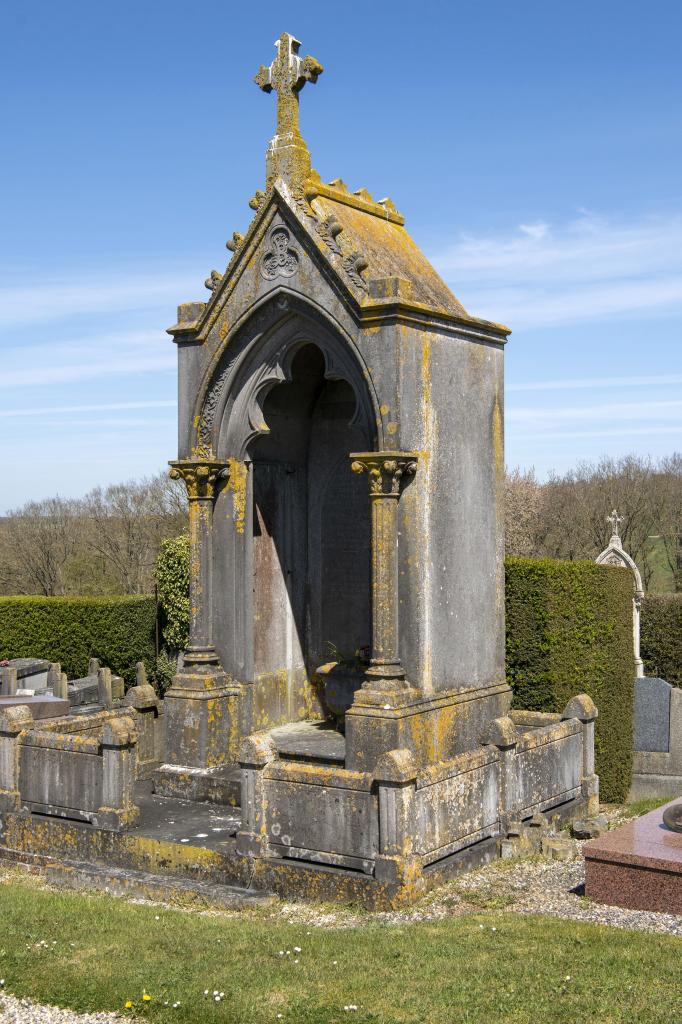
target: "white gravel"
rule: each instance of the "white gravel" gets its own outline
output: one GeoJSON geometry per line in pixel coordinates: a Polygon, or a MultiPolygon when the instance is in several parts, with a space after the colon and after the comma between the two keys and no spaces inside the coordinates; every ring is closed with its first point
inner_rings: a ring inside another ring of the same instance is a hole
{"type": "Polygon", "coordinates": [[[525,914],[541,914],[564,919],[607,925],[611,927],[682,936],[682,915],[625,909],[589,901],[583,895],[585,873],[583,858],[566,863],[540,860],[521,860],[507,863],[498,861],[484,869],[462,877],[455,884],[456,893],[465,905],[472,902],[484,908],[504,910],[525,914]]]}
{"type": "Polygon", "coordinates": [[[129,1016],[124,1017],[115,1013],[77,1013],[73,1011],[36,1003],[27,999],[18,999],[10,995],[2,993],[0,997],[0,1024],[111,1024],[125,1020],[129,1024],[133,1019],[129,1016]]]}

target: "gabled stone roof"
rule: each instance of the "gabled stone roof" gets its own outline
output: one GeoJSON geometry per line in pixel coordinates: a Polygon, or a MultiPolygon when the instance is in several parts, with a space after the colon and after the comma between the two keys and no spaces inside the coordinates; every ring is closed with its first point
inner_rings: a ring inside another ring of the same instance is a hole
{"type": "Polygon", "coordinates": [[[311,165],[310,153],[300,133],[298,122],[299,93],[307,81],[314,83],[324,69],[313,57],[299,58],[299,41],[285,32],[276,42],[277,56],[270,68],[262,65],[254,81],[267,92],[276,91],[278,99],[277,131],[268,147],[266,159],[266,192],[257,191],[249,204],[256,214],[244,237],[236,231],[226,246],[235,253],[224,274],[213,270],[204,284],[213,294],[207,304],[187,303],[178,325],[169,332],[177,335],[196,330],[203,337],[234,283],[253,254],[253,243],[261,223],[274,204],[283,204],[303,228],[322,257],[333,270],[343,289],[353,297],[363,316],[372,316],[372,311],[388,305],[478,326],[508,335],[508,327],[470,315],[406,231],[403,218],[389,198],[376,201],[364,188],[351,192],[340,178],[325,184],[311,165]]]}

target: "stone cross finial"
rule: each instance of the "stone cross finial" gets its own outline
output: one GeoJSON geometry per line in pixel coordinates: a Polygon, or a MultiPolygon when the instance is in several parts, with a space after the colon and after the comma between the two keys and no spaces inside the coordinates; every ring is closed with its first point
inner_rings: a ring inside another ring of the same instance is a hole
{"type": "Polygon", "coordinates": [[[612,540],[617,537],[620,541],[619,527],[624,520],[623,517],[618,515],[616,509],[613,509],[611,513],[607,518],[607,522],[611,523],[612,533],[612,540]]]}
{"type": "Polygon", "coordinates": [[[298,94],[307,81],[316,82],[318,77],[324,71],[322,66],[314,57],[299,58],[298,53],[301,43],[288,33],[283,33],[275,43],[278,51],[277,56],[269,67],[262,65],[254,79],[255,83],[265,92],[276,91],[278,99],[277,110],[277,135],[292,133],[299,134],[299,125],[298,121],[299,105],[298,94]]]}
{"type": "Polygon", "coordinates": [[[323,70],[322,65],[312,56],[298,57],[300,42],[288,33],[283,33],[275,43],[278,55],[269,67],[262,65],[253,80],[265,92],[277,91],[277,130],[268,150],[267,179],[268,185],[278,174],[287,180],[297,177],[305,177],[310,170],[310,157],[300,134],[299,123],[299,93],[308,80],[314,84],[323,70]]]}

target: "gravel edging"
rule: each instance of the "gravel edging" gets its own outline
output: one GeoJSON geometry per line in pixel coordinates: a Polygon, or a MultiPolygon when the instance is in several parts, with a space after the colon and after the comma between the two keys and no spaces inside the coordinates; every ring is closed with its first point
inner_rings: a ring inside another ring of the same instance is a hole
{"type": "Polygon", "coordinates": [[[130,1024],[134,1024],[135,1019],[129,1016],[123,1017],[117,1013],[106,1012],[90,1013],[78,1013],[71,1010],[40,1004],[28,999],[19,999],[3,992],[0,996],[0,1024],[112,1024],[125,1020],[130,1024]]]}

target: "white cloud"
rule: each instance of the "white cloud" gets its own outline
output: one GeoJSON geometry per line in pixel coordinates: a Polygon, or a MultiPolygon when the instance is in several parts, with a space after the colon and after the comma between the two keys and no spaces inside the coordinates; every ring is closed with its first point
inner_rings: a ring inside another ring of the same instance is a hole
{"type": "Polygon", "coordinates": [[[13,389],[48,384],[60,384],[104,377],[150,373],[173,372],[177,366],[175,347],[167,334],[160,331],[123,331],[92,336],[72,341],[17,346],[3,353],[3,387],[13,389]]]}
{"type": "Polygon", "coordinates": [[[202,282],[196,270],[191,272],[174,273],[161,276],[141,273],[132,275],[111,274],[106,277],[90,278],[81,274],[78,279],[47,280],[34,286],[7,286],[0,289],[0,327],[21,327],[42,322],[53,321],[85,314],[115,312],[152,308],[167,305],[172,311],[179,302],[202,299],[202,282]]]}
{"type": "Polygon", "coordinates": [[[531,442],[535,445],[543,442],[562,439],[588,439],[625,437],[635,439],[642,437],[665,436],[677,436],[682,440],[682,424],[674,426],[643,427],[635,424],[631,427],[616,427],[609,429],[543,431],[539,434],[515,434],[513,438],[514,443],[523,442],[531,442]]]}
{"type": "Polygon", "coordinates": [[[32,406],[9,410],[5,409],[0,410],[0,417],[12,417],[37,416],[59,414],[78,414],[94,412],[139,410],[146,409],[173,408],[177,405],[176,400],[147,400],[126,402],[77,405],[54,406],[50,407],[32,406]]]}
{"type": "Polygon", "coordinates": [[[517,234],[481,237],[463,236],[457,243],[433,256],[435,264],[471,312],[518,327],[534,327],[642,312],[648,313],[682,309],[682,215],[634,220],[620,225],[587,213],[562,226],[550,227],[542,222],[521,225],[517,234]]]}
{"type": "Polygon", "coordinates": [[[656,400],[621,403],[604,403],[581,406],[557,407],[527,407],[511,408],[506,411],[506,420],[511,423],[532,424],[538,428],[563,422],[572,423],[582,421],[595,422],[610,420],[622,424],[629,421],[677,420],[682,432],[682,400],[656,400]]]}
{"type": "Polygon", "coordinates": [[[545,237],[549,230],[549,225],[543,222],[539,222],[531,224],[520,224],[519,229],[522,233],[534,239],[539,240],[545,237]]]}
{"type": "Polygon", "coordinates": [[[618,388],[661,386],[671,386],[682,384],[682,374],[651,375],[579,378],[515,383],[505,385],[506,392],[533,391],[618,388]]]}

